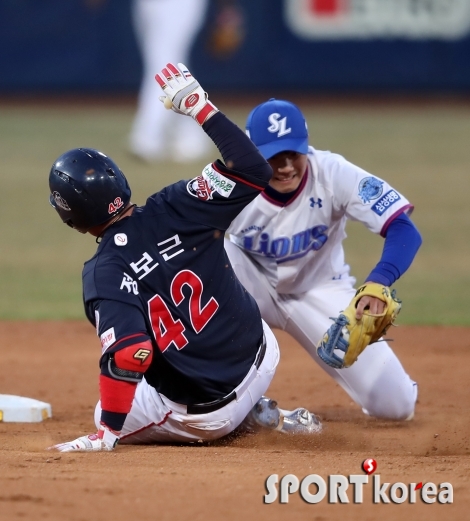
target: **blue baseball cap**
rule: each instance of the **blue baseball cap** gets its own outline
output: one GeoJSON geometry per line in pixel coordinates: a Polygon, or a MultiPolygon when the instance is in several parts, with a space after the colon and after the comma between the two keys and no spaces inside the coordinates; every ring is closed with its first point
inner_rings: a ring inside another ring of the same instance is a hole
{"type": "Polygon", "coordinates": [[[247,119],[246,128],[246,133],[257,147],[265,158],[268,159],[281,152],[288,151],[294,151],[302,154],[306,154],[308,150],[308,130],[306,121],[300,109],[294,104],[287,101],[272,98],[265,102],[259,105],[252,110],[247,119]]]}

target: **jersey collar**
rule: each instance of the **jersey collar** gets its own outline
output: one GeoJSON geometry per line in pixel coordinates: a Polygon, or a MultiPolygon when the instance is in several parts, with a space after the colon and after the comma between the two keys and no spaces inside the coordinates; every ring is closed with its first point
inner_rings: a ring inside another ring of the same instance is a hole
{"type": "Polygon", "coordinates": [[[284,207],[290,204],[299,196],[306,184],[308,175],[308,164],[300,184],[294,191],[286,193],[279,192],[273,188],[269,184],[262,193],[262,196],[266,199],[271,203],[277,206],[284,207]]]}

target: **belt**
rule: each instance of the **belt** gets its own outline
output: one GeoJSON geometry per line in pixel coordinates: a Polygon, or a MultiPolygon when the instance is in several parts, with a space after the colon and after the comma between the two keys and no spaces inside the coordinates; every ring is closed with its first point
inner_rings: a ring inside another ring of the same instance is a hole
{"type": "Polygon", "coordinates": [[[210,402],[198,404],[187,405],[187,414],[204,414],[216,411],[233,401],[237,396],[237,392],[241,395],[254,377],[264,358],[266,351],[266,341],[263,333],[263,339],[258,350],[255,360],[252,367],[242,382],[229,394],[223,398],[210,402]]]}

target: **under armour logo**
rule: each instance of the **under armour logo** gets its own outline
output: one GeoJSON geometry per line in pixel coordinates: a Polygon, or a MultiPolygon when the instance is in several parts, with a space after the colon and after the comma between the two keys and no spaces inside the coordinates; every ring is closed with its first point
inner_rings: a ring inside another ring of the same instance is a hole
{"type": "Polygon", "coordinates": [[[318,208],[322,208],[322,200],[320,197],[316,202],[313,197],[311,198],[310,199],[310,207],[314,208],[316,203],[318,206],[318,208]]]}
{"type": "Polygon", "coordinates": [[[287,128],[286,127],[287,118],[285,117],[281,118],[281,115],[277,113],[273,113],[267,118],[271,124],[267,129],[270,133],[277,133],[277,137],[281,137],[285,135],[290,133],[292,131],[291,127],[287,128]]]}

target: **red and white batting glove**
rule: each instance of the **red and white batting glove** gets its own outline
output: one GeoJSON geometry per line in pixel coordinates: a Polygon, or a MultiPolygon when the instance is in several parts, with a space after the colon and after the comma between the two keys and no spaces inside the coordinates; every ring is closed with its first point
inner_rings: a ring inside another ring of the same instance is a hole
{"type": "Polygon", "coordinates": [[[158,98],[164,103],[166,108],[170,108],[178,113],[190,116],[194,119],[201,125],[219,111],[212,103],[208,101],[208,96],[199,83],[191,74],[184,64],[178,62],[178,66],[168,63],[166,67],[154,77],[166,95],[158,98]]]}
{"type": "Polygon", "coordinates": [[[118,443],[119,437],[119,433],[110,429],[102,424],[96,434],[89,435],[80,437],[72,441],[48,447],[48,450],[55,450],[59,452],[83,452],[106,451],[112,451],[118,443]]]}

